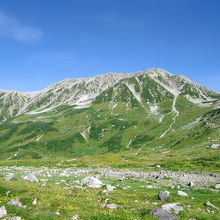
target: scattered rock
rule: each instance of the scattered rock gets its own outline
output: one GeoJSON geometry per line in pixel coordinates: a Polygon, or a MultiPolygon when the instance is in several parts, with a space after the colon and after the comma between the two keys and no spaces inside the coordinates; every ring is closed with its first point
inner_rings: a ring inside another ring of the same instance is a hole
{"type": "Polygon", "coordinates": [[[109,193],[109,191],[108,190],[104,190],[100,192],[103,194],[106,195],[110,194],[109,193]]]}
{"type": "Polygon", "coordinates": [[[13,216],[15,217],[11,217],[7,220],[21,220],[21,217],[17,216],[13,216]]]}
{"type": "Polygon", "coordinates": [[[8,173],[5,177],[4,179],[8,181],[15,180],[17,179],[14,177],[14,173],[8,173]]]}
{"type": "Polygon", "coordinates": [[[13,206],[17,206],[17,207],[25,209],[26,207],[26,206],[22,204],[19,200],[20,199],[14,199],[10,200],[7,204],[13,206]]]}
{"type": "Polygon", "coordinates": [[[173,216],[170,215],[166,210],[159,208],[155,209],[154,209],[150,212],[151,214],[152,215],[156,217],[160,220],[177,220],[177,217],[173,216]]]}
{"type": "Polygon", "coordinates": [[[171,186],[171,189],[180,189],[180,186],[171,186]]]}
{"type": "Polygon", "coordinates": [[[146,185],[148,186],[141,186],[141,188],[153,189],[154,187],[154,189],[158,187],[156,187],[151,185],[146,185]]]}
{"type": "Polygon", "coordinates": [[[94,188],[98,188],[102,187],[103,183],[98,179],[94,177],[89,176],[85,178],[81,181],[81,184],[84,185],[84,184],[88,186],[89,187],[94,188]]]}
{"type": "Polygon", "coordinates": [[[220,144],[212,144],[207,147],[210,149],[218,149],[220,146],[220,144]]]}
{"type": "Polygon", "coordinates": [[[0,218],[3,218],[7,216],[7,209],[6,211],[5,206],[1,206],[3,207],[0,207],[0,218]]]}
{"type": "Polygon", "coordinates": [[[219,208],[213,205],[211,202],[207,201],[205,204],[205,205],[213,208],[219,210],[219,208]]]}
{"type": "Polygon", "coordinates": [[[55,215],[60,216],[60,213],[58,209],[55,213],[55,215]]]}
{"type": "Polygon", "coordinates": [[[107,191],[109,191],[109,192],[114,190],[115,188],[116,190],[116,187],[109,184],[107,184],[106,187],[107,191]]]}
{"type": "Polygon", "coordinates": [[[72,220],[79,220],[79,216],[77,215],[73,216],[69,219],[72,220]]]}
{"type": "Polygon", "coordinates": [[[46,187],[47,186],[45,182],[41,184],[40,187],[46,187]]]}
{"type": "Polygon", "coordinates": [[[181,196],[186,196],[184,197],[188,196],[188,194],[182,191],[177,191],[177,194],[181,196]]]}
{"type": "Polygon", "coordinates": [[[27,180],[33,182],[39,182],[38,178],[33,174],[31,173],[27,174],[26,176],[22,177],[22,179],[27,180]]]}
{"type": "Polygon", "coordinates": [[[37,205],[38,204],[37,199],[38,198],[35,198],[32,203],[32,205],[37,205]]]}
{"type": "Polygon", "coordinates": [[[168,212],[174,211],[177,215],[179,212],[184,210],[180,204],[178,203],[169,203],[167,204],[162,205],[162,209],[167,211],[168,212]]]}
{"type": "Polygon", "coordinates": [[[106,208],[114,210],[118,208],[120,206],[116,204],[106,204],[106,208]]]}
{"type": "Polygon", "coordinates": [[[217,184],[213,187],[215,187],[215,189],[220,189],[220,184],[217,184]]]}
{"type": "Polygon", "coordinates": [[[164,201],[170,196],[170,192],[168,191],[161,191],[158,196],[160,200],[164,201]]]}

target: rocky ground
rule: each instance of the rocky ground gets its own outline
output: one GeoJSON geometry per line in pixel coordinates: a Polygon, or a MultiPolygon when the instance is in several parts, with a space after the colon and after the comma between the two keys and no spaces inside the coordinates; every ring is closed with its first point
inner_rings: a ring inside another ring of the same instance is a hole
{"type": "Polygon", "coordinates": [[[0,184],[0,218],[13,220],[26,219],[132,219],[158,219],[163,220],[188,219],[220,219],[220,174],[188,172],[179,172],[163,171],[158,164],[156,171],[148,172],[136,169],[131,170],[127,169],[116,169],[104,168],[92,169],[86,168],[80,169],[68,168],[64,169],[60,168],[14,166],[6,167],[0,167],[0,173],[1,177],[0,184]]]}

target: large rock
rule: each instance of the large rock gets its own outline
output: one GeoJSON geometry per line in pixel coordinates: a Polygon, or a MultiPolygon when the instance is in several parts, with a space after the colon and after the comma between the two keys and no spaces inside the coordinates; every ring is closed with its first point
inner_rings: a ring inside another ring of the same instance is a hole
{"type": "Polygon", "coordinates": [[[167,211],[168,212],[172,212],[173,211],[177,214],[181,211],[183,211],[184,210],[180,204],[178,203],[167,203],[169,204],[165,204],[161,206],[162,209],[167,211]]]}
{"type": "Polygon", "coordinates": [[[217,189],[220,189],[220,184],[219,183],[214,186],[216,190],[217,189]]]}
{"type": "Polygon", "coordinates": [[[161,191],[158,196],[160,200],[164,201],[170,196],[170,192],[168,191],[161,191]]]}
{"type": "Polygon", "coordinates": [[[14,175],[14,173],[8,173],[5,177],[4,179],[8,181],[13,180],[15,180],[14,175]]]}
{"type": "Polygon", "coordinates": [[[109,184],[107,184],[106,187],[107,191],[110,192],[114,190],[115,188],[116,190],[116,187],[109,184]]]}
{"type": "Polygon", "coordinates": [[[160,208],[156,208],[158,209],[154,209],[150,212],[151,214],[152,215],[156,217],[160,220],[177,220],[178,218],[174,216],[171,216],[167,211],[160,208]]]}
{"type": "Polygon", "coordinates": [[[22,204],[19,200],[20,199],[14,199],[10,200],[7,204],[12,206],[16,206],[20,208],[26,208],[26,206],[22,204]]]}
{"type": "Polygon", "coordinates": [[[7,209],[6,211],[5,206],[1,206],[3,207],[0,207],[0,218],[3,218],[7,216],[7,209]]]}
{"type": "Polygon", "coordinates": [[[182,191],[177,191],[177,194],[184,197],[188,196],[188,194],[182,191]]]}
{"type": "Polygon", "coordinates": [[[77,215],[73,216],[69,219],[72,220],[79,220],[79,216],[77,215]]]}
{"type": "Polygon", "coordinates": [[[21,217],[17,216],[13,216],[15,217],[11,217],[7,220],[21,220],[21,217]]]}
{"type": "Polygon", "coordinates": [[[207,201],[205,204],[205,205],[213,208],[219,210],[219,208],[213,205],[211,202],[207,201]]]}
{"type": "Polygon", "coordinates": [[[210,149],[218,149],[220,146],[220,144],[212,144],[207,147],[210,149]]]}
{"type": "Polygon", "coordinates": [[[103,183],[98,179],[94,177],[89,176],[85,178],[81,181],[81,184],[84,185],[84,184],[88,186],[88,187],[95,188],[99,188],[103,186],[103,183]]]}
{"type": "Polygon", "coordinates": [[[39,182],[38,178],[33,174],[31,173],[27,174],[26,176],[22,177],[22,179],[27,180],[33,182],[39,182]]]}

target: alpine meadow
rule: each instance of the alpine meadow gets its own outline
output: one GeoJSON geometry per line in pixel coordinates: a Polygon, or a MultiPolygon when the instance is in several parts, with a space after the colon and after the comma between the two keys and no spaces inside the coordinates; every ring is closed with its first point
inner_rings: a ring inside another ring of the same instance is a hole
{"type": "Polygon", "coordinates": [[[0,170],[0,219],[5,220],[220,220],[220,64],[220,28],[220,1],[175,0],[83,0],[77,1],[43,0],[33,1],[25,0],[15,1],[1,0],[0,5],[0,170]]]}

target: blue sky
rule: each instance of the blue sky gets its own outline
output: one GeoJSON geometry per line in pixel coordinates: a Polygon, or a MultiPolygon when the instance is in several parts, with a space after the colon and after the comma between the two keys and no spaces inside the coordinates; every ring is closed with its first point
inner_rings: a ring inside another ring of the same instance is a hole
{"type": "Polygon", "coordinates": [[[220,91],[220,0],[107,0],[39,0],[35,1],[25,0],[16,1],[0,0],[0,89],[13,89],[21,91],[34,91],[42,89],[53,83],[65,78],[86,77],[109,72],[117,72],[122,73],[139,71],[154,67],[159,67],[176,74],[185,75],[196,82],[202,84],[216,91],[220,91]]]}

